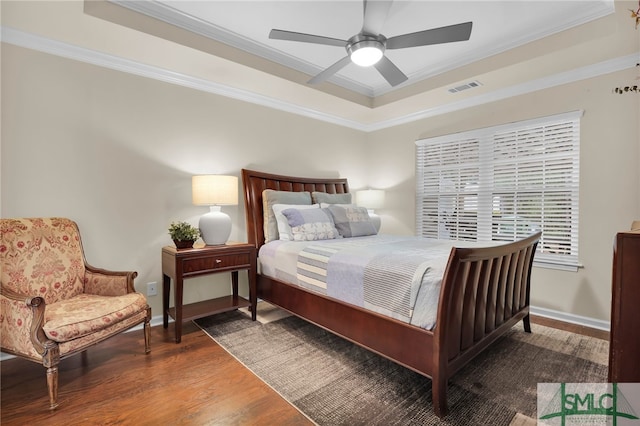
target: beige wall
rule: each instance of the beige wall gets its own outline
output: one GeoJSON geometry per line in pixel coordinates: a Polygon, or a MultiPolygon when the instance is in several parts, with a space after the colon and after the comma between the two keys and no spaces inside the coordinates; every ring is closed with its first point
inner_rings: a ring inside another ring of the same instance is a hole
{"type": "MultiPolygon", "coordinates": [[[[191,205],[191,178],[192,174],[211,173],[239,175],[241,167],[295,175],[347,176],[354,189],[367,183],[364,157],[366,133],[226,98],[4,44],[2,48],[2,160],[1,175],[2,217],[65,216],[76,220],[81,230],[86,257],[90,263],[103,268],[137,270],[136,288],[145,294],[147,281],[161,282],[161,247],[172,243],[166,231],[171,220],[186,220],[194,224],[208,208],[191,205]]],[[[212,280],[203,278],[190,280],[185,296],[186,303],[229,292],[227,273],[212,280]]],[[[244,206],[222,207],[233,219],[232,239],[246,241],[244,206]]],[[[161,315],[161,296],[149,297],[154,316],[161,315]]]]}
{"type": "MultiPolygon", "coordinates": [[[[414,233],[414,143],[416,139],[574,110],[582,109],[580,257],[585,267],[576,273],[535,268],[531,302],[535,306],[606,321],[609,317],[611,252],[613,235],[640,217],[640,129],[637,123],[640,112],[638,95],[613,96],[610,88],[635,78],[636,70],[625,71],[375,132],[369,134],[255,105],[3,44],[2,49],[2,74],[1,217],[62,215],[75,219],[82,230],[86,256],[97,267],[138,270],[137,288],[144,293],[147,281],[161,282],[160,249],[171,243],[165,229],[172,220],[187,220],[195,224],[206,208],[190,205],[190,176],[199,173],[238,174],[243,167],[294,175],[348,176],[352,189],[367,186],[388,189],[386,208],[379,211],[383,218],[382,232],[406,234],[414,233]]],[[[227,276],[211,279],[200,278],[187,285],[186,302],[206,299],[228,291],[227,276]]],[[[243,205],[223,208],[233,219],[232,239],[246,240],[243,205]]],[[[162,314],[160,295],[149,299],[155,316],[162,314]]]]}
{"type": "MultiPolygon", "coordinates": [[[[579,257],[584,267],[577,272],[571,272],[534,268],[532,281],[531,302],[533,306],[601,320],[608,321],[610,308],[612,246],[615,233],[629,228],[632,220],[640,217],[640,134],[637,122],[640,115],[640,95],[613,95],[612,88],[635,80],[638,70],[628,70],[456,112],[377,132],[369,137],[372,169],[377,170],[380,176],[371,176],[373,184],[392,187],[393,200],[382,213],[393,218],[393,226],[384,229],[389,232],[413,233],[415,228],[414,140],[576,110],[585,110],[581,123],[579,257]],[[384,176],[394,176],[394,182],[384,176]]],[[[385,217],[385,224],[389,225],[392,220],[385,217]]]]}

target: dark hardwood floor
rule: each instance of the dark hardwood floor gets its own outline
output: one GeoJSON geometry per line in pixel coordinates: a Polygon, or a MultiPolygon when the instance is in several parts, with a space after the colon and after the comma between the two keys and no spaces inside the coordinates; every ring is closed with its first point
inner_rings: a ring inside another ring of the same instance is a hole
{"type": "Polygon", "coordinates": [[[173,328],[152,327],[152,352],[148,355],[144,355],[144,344],[141,329],[116,336],[80,354],[64,360],[60,364],[59,387],[59,407],[53,411],[48,410],[45,369],[42,365],[16,358],[1,362],[1,403],[0,422],[3,426],[32,424],[45,425],[111,425],[115,424],[156,425],[164,424],[181,425],[240,425],[261,424],[302,425],[314,424],[232,357],[196,326],[189,322],[184,324],[182,342],[177,345],[173,339],[173,328]]]}
{"type": "MultiPolygon", "coordinates": [[[[314,424],[243,366],[192,323],[185,322],[181,344],[174,343],[172,326],[166,331],[160,326],[152,328],[152,352],[145,356],[142,331],[138,330],[122,334],[106,341],[81,354],[62,361],[60,365],[59,400],[60,406],[54,411],[49,411],[44,366],[17,358],[1,362],[1,402],[0,423],[5,426],[30,424],[49,425],[98,425],[129,424],[142,425],[175,424],[202,425],[206,424],[227,425],[275,424],[282,425],[303,425],[314,424]]],[[[532,322],[608,340],[608,332],[532,316],[532,322]]]]}

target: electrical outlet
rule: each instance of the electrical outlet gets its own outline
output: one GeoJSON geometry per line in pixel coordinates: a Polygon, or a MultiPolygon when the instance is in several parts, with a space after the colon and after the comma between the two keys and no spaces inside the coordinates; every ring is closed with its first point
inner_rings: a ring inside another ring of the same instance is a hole
{"type": "Polygon", "coordinates": [[[157,283],[155,282],[150,282],[148,283],[147,284],[147,296],[153,296],[157,295],[157,283]]]}

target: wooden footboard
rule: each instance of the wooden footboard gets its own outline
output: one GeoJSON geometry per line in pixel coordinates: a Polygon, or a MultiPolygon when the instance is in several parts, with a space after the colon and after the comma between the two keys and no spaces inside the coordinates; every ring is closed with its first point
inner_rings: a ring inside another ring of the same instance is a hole
{"type": "Polygon", "coordinates": [[[432,374],[434,410],[439,417],[446,413],[446,388],[448,379],[522,318],[525,330],[530,333],[529,306],[530,276],[534,255],[541,234],[538,232],[525,239],[499,246],[482,248],[453,248],[442,282],[436,325],[434,329],[434,370],[432,374]]]}
{"type": "MultiPolygon", "coordinates": [[[[458,248],[452,249],[442,283],[436,325],[433,331],[426,330],[262,275],[258,275],[257,296],[309,321],[432,379],[433,410],[440,418],[447,413],[446,392],[448,379],[473,358],[520,320],[524,321],[525,331],[529,331],[529,293],[531,268],[540,232],[523,240],[494,247],[468,249],[458,248]]],[[[276,175],[248,170],[242,171],[249,242],[259,247],[264,244],[262,190],[267,189],[290,191],[320,191],[332,193],[348,192],[347,179],[337,178],[310,179],[276,175]]]]}

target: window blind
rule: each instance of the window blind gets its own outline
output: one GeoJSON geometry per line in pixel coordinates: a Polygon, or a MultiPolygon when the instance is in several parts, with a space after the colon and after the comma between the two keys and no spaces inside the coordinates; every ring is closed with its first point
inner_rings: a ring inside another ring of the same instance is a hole
{"type": "Polygon", "coordinates": [[[578,242],[579,148],[581,111],[557,115],[416,141],[416,229],[418,235],[431,238],[478,241],[514,241],[540,230],[542,235],[535,258],[535,264],[571,269],[578,267],[578,242]]]}

